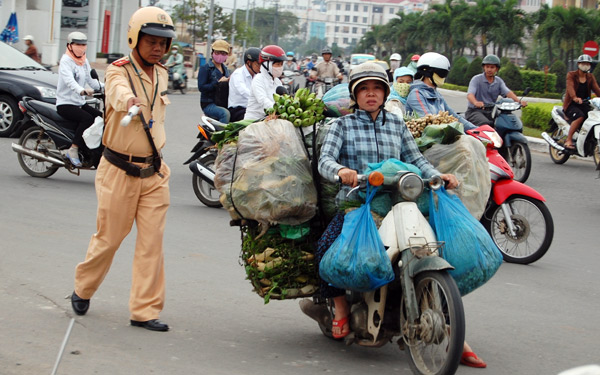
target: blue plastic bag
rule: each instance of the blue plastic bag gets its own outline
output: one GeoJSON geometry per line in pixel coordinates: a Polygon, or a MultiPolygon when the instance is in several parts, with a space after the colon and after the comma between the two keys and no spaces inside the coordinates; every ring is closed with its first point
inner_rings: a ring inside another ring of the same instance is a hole
{"type": "Polygon", "coordinates": [[[345,215],[341,233],[324,255],[319,265],[319,272],[321,278],[337,288],[363,292],[372,291],[390,282],[395,278],[391,263],[378,232],[370,210],[370,204],[377,190],[367,184],[367,195],[366,202],[359,208],[345,215]]]}
{"type": "Polygon", "coordinates": [[[493,276],[502,263],[503,259],[501,253],[482,224],[473,217],[458,197],[450,194],[443,188],[430,194],[430,211],[429,220],[436,234],[439,241],[445,241],[445,246],[442,252],[442,257],[448,261],[455,269],[449,272],[456,282],[462,297],[484,284],[493,276]],[[438,197],[436,203],[434,197],[438,197]]]}

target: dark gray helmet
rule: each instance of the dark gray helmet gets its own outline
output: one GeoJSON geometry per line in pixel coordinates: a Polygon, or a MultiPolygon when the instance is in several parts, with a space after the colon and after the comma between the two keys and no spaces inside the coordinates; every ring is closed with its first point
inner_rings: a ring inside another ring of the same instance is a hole
{"type": "Polygon", "coordinates": [[[321,52],[322,56],[324,54],[332,54],[332,52],[330,48],[328,47],[324,47],[321,52]]]}
{"type": "Polygon", "coordinates": [[[250,47],[245,51],[244,56],[244,63],[246,63],[249,61],[254,62],[258,62],[259,60],[260,55],[261,51],[259,48],[255,47],[250,47]]]}
{"type": "Polygon", "coordinates": [[[485,56],[483,60],[482,61],[482,66],[485,65],[496,65],[500,70],[500,59],[495,55],[492,54],[485,56]]]}

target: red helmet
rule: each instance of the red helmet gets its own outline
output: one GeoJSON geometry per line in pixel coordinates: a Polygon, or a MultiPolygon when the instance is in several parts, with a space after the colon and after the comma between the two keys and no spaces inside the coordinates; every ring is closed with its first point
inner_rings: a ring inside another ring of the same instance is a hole
{"type": "Polygon", "coordinates": [[[417,54],[416,54],[411,57],[411,61],[418,61],[421,56],[417,54]]]}
{"type": "Polygon", "coordinates": [[[260,54],[259,61],[261,63],[268,61],[274,61],[272,62],[280,61],[284,62],[287,61],[287,57],[285,51],[280,47],[276,45],[267,45],[262,49],[260,54]]]}

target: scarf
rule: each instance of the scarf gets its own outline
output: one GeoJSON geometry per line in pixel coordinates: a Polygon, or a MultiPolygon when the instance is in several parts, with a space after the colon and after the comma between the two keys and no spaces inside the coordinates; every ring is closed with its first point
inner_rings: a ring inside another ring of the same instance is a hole
{"type": "Polygon", "coordinates": [[[80,57],[76,57],[67,46],[67,48],[65,54],[71,58],[77,65],[81,66],[85,65],[86,59],[85,51],[84,54],[80,57]]]}

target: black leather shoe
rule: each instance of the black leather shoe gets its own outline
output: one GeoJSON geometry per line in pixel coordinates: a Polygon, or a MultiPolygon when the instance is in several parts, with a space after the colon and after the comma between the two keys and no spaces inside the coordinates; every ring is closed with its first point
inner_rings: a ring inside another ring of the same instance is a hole
{"type": "Polygon", "coordinates": [[[160,322],[158,319],[151,319],[153,320],[144,321],[140,321],[130,320],[131,325],[136,327],[140,327],[153,331],[160,331],[164,332],[169,330],[169,326],[165,323],[160,322]]]}
{"type": "Polygon", "coordinates": [[[73,310],[77,315],[85,315],[89,308],[90,300],[88,299],[83,299],[78,296],[75,292],[73,292],[71,298],[71,302],[73,310]]]}

